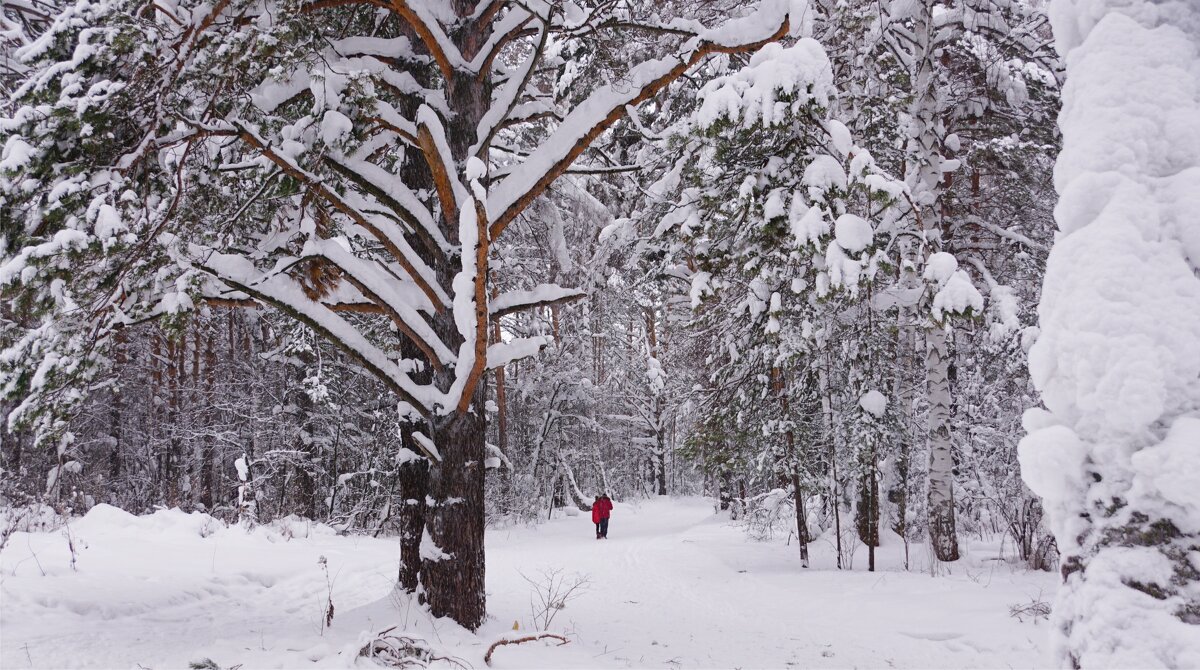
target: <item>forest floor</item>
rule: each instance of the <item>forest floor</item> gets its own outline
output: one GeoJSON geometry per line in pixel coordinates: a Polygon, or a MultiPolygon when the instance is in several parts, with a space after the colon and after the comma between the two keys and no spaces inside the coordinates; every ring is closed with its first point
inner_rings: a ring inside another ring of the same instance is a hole
{"type": "Polygon", "coordinates": [[[867,573],[861,547],[851,572],[834,570],[832,543],[822,538],[813,544],[813,568],[801,570],[795,545],[783,537],[756,542],[700,499],[661,499],[615,506],[609,540],[596,541],[588,515],[562,516],[542,524],[489,531],[487,573],[490,620],[476,636],[445,620],[431,620],[408,597],[391,592],[399,556],[395,539],[338,536],[329,528],[294,520],[254,529],[227,528],[205,516],[166,510],[141,518],[101,505],[62,530],[14,534],[0,555],[0,668],[181,668],[210,658],[219,668],[305,668],[370,666],[355,654],[372,635],[394,625],[428,641],[435,651],[480,669],[491,642],[537,629],[530,606],[535,587],[553,570],[569,583],[578,575],[588,581],[557,613],[549,628],[571,639],[565,647],[539,642],[497,648],[492,665],[497,668],[654,667],[658,668],[1043,667],[1049,664],[1046,619],[1010,617],[1010,606],[1052,601],[1055,575],[1024,570],[997,559],[1002,547],[984,542],[969,543],[967,556],[944,575],[902,571],[902,546],[881,548],[878,573],[867,573]],[[332,627],[322,626],[330,598],[335,606],[332,627]]]}

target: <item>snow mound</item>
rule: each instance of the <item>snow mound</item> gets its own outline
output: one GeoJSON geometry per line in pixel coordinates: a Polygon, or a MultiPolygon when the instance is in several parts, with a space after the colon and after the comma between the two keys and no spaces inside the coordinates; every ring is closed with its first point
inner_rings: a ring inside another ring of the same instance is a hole
{"type": "Polygon", "coordinates": [[[91,508],[82,518],[73,522],[73,527],[77,530],[96,530],[100,531],[136,527],[138,523],[138,517],[122,509],[103,503],[99,503],[91,508]]]}

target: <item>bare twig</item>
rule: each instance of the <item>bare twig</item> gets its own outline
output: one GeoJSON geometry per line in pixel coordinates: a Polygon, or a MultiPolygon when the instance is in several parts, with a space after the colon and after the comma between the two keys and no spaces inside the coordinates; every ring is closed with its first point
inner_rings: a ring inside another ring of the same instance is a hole
{"type": "Polygon", "coordinates": [[[560,640],[559,646],[566,645],[569,641],[564,637],[557,634],[543,632],[536,634],[519,638],[506,638],[498,640],[491,645],[485,655],[484,660],[487,665],[491,666],[491,658],[494,652],[498,647],[511,644],[517,644],[549,638],[560,640]]]}
{"type": "Polygon", "coordinates": [[[1051,612],[1051,608],[1050,604],[1041,599],[1041,594],[1035,598],[1031,598],[1030,602],[1014,604],[1009,607],[1009,615],[1023,622],[1025,617],[1032,617],[1035,621],[1039,618],[1049,618],[1051,612]]]}
{"type": "Polygon", "coordinates": [[[519,573],[533,588],[531,599],[531,612],[534,625],[542,630],[548,629],[559,611],[565,609],[567,602],[579,596],[591,584],[587,575],[575,574],[568,576],[558,569],[549,569],[542,572],[542,581],[536,581],[523,573],[519,573]]]}

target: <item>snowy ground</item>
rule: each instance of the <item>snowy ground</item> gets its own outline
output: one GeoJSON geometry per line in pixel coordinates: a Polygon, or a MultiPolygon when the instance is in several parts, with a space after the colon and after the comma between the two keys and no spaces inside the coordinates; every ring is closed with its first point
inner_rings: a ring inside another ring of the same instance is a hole
{"type": "MultiPolygon", "coordinates": [[[[246,531],[173,510],[138,519],[103,505],[69,526],[76,549],[76,570],[71,569],[66,531],[14,535],[0,556],[0,668],[178,668],[209,657],[222,667],[351,667],[364,635],[398,625],[428,639],[435,648],[479,668],[488,645],[501,636],[531,629],[529,578],[539,581],[547,569],[587,575],[589,587],[559,612],[551,627],[573,640],[562,648],[540,643],[498,648],[494,668],[680,667],[684,668],[819,667],[1045,667],[1047,622],[1010,618],[1008,606],[1053,597],[1054,575],[1012,569],[979,546],[947,577],[895,570],[868,573],[861,555],[852,572],[832,570],[832,550],[824,540],[814,545],[814,569],[800,570],[793,545],[748,540],[743,530],[716,516],[706,500],[662,500],[616,506],[609,541],[595,541],[586,515],[559,518],[543,525],[490,531],[488,541],[489,624],[474,637],[447,621],[432,621],[404,597],[390,593],[399,554],[394,540],[346,537],[302,523],[246,531]],[[321,620],[329,590],[318,557],[327,557],[335,609],[333,627],[323,630],[321,620]]],[[[888,548],[883,564],[895,566],[897,548],[888,548]]]]}

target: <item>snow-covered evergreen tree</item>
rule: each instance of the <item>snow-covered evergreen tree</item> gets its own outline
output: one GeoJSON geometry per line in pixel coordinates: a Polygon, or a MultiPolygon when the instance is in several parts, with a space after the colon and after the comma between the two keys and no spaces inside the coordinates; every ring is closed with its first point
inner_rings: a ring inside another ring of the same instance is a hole
{"type": "Polygon", "coordinates": [[[1062,113],[1063,149],[1056,166],[1058,236],[1050,253],[1039,312],[1041,331],[1028,359],[1045,408],[1028,411],[1023,419],[1029,434],[1019,445],[1023,476],[1045,502],[1062,555],[1063,582],[1056,604],[1059,662],[1066,667],[1188,667],[1200,664],[1200,352],[1200,105],[1200,7],[1192,2],[1113,2],[1106,0],[1058,1],[1051,5],[1056,42],[1067,64],[1062,113]]]}

